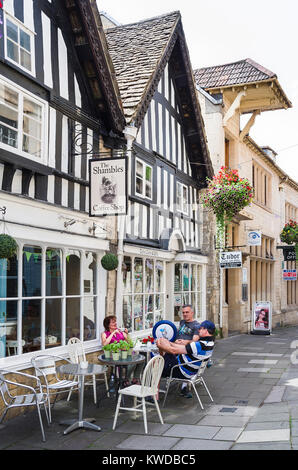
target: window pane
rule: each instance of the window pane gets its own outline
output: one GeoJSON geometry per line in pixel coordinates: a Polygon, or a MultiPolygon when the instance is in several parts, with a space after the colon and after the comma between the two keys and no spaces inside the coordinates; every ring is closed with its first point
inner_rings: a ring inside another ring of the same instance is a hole
{"type": "Polygon", "coordinates": [[[143,176],[143,165],[140,161],[136,161],[136,175],[140,177],[142,180],[143,176]]]}
{"type": "Polygon", "coordinates": [[[89,294],[96,294],[96,254],[91,252],[86,252],[83,256],[83,275],[84,293],[89,294]]]}
{"type": "Polygon", "coordinates": [[[17,132],[10,129],[5,126],[0,124],[0,141],[15,148],[17,147],[18,132],[17,134],[17,132]]]}
{"type": "Polygon", "coordinates": [[[154,323],[154,315],[153,311],[154,307],[153,300],[154,296],[152,295],[146,295],[145,298],[145,329],[150,328],[152,328],[154,323]]]}
{"type": "Polygon", "coordinates": [[[66,300],[66,342],[70,339],[68,338],[75,337],[80,338],[80,299],[78,298],[69,298],[67,299],[66,300]]]}
{"type": "Polygon", "coordinates": [[[95,338],[96,336],[96,297],[86,297],[83,302],[84,322],[84,335],[83,337],[84,341],[91,340],[95,338]]]}
{"type": "Polygon", "coordinates": [[[23,349],[24,352],[28,352],[42,349],[41,348],[41,300],[28,300],[22,302],[22,338],[25,342],[23,349]]]}
{"type": "Polygon", "coordinates": [[[125,293],[128,293],[132,291],[132,281],[131,262],[132,262],[130,257],[124,257],[124,261],[122,266],[123,280],[123,289],[125,293]]]}
{"type": "Polygon", "coordinates": [[[18,125],[18,115],[17,111],[14,110],[3,104],[0,104],[0,119],[2,123],[6,124],[11,127],[17,129],[18,125]]]}
{"type": "Polygon", "coordinates": [[[191,265],[191,290],[194,291],[196,290],[196,265],[191,265]]]}
{"type": "Polygon", "coordinates": [[[80,295],[80,252],[71,250],[66,254],[66,295],[80,295]]]}
{"type": "Polygon", "coordinates": [[[145,193],[146,197],[151,198],[152,193],[151,188],[151,184],[147,183],[146,184],[146,189],[145,193]]]}
{"type": "Polygon", "coordinates": [[[195,293],[191,293],[191,303],[194,313],[194,317],[198,316],[197,301],[197,294],[195,293]]]}
{"type": "Polygon", "coordinates": [[[155,315],[155,323],[160,320],[164,318],[164,295],[156,295],[155,315]]]}
{"type": "Polygon", "coordinates": [[[24,246],[23,251],[23,297],[33,297],[41,295],[41,269],[42,253],[41,248],[38,247],[24,246]]]}
{"type": "Polygon", "coordinates": [[[58,296],[62,295],[62,254],[61,250],[53,248],[48,248],[46,252],[46,296],[58,296]]]}
{"type": "Polygon", "coordinates": [[[30,52],[31,48],[30,47],[30,37],[27,33],[22,30],[20,30],[20,45],[29,52],[30,52]]]}
{"type": "Polygon", "coordinates": [[[0,259],[0,298],[13,297],[18,297],[18,261],[16,256],[11,257],[13,258],[7,259],[0,259]]]}
{"type": "Polygon", "coordinates": [[[140,258],[135,258],[134,263],[134,292],[143,292],[143,260],[140,258]]]}
{"type": "Polygon", "coordinates": [[[154,290],[154,261],[151,259],[146,259],[145,262],[145,292],[153,292],[154,290]]]}
{"type": "Polygon", "coordinates": [[[17,301],[0,301],[0,358],[8,356],[17,354],[17,301]]]}
{"type": "Polygon", "coordinates": [[[29,137],[25,135],[23,135],[23,151],[35,156],[40,157],[41,155],[41,143],[40,141],[33,138],[34,137],[29,137]]]}
{"type": "Polygon", "coordinates": [[[137,176],[136,181],[136,192],[140,194],[143,194],[143,181],[139,178],[137,176]]]}
{"type": "Polygon", "coordinates": [[[23,132],[37,139],[37,140],[41,140],[41,124],[37,122],[33,119],[31,119],[28,117],[24,116],[23,121],[23,132]]]}
{"type": "Polygon", "coordinates": [[[19,51],[18,46],[9,40],[7,40],[7,56],[14,61],[18,63],[19,61],[19,51]]]}
{"type": "Polygon", "coordinates": [[[143,296],[141,295],[136,295],[138,296],[134,296],[134,330],[137,331],[142,330],[143,328],[143,296]]]}
{"type": "Polygon", "coordinates": [[[183,265],[183,290],[185,291],[189,290],[189,265],[185,263],[183,265]]]}
{"type": "Polygon", "coordinates": [[[123,323],[124,327],[128,329],[128,331],[131,331],[132,327],[132,309],[131,300],[132,300],[131,296],[124,296],[123,299],[123,323]]]}
{"type": "Polygon", "coordinates": [[[62,315],[61,299],[46,299],[46,318],[45,322],[46,340],[46,348],[61,345],[61,330],[62,326],[61,313],[62,315]]]}
{"type": "Polygon", "coordinates": [[[7,19],[6,26],[7,24],[7,37],[8,37],[14,41],[18,43],[18,27],[13,23],[7,19]]]}
{"type": "Polygon", "coordinates": [[[31,55],[27,52],[21,49],[20,50],[20,65],[29,70],[31,70],[31,55]]]}
{"type": "Polygon", "coordinates": [[[145,174],[146,181],[151,183],[152,177],[152,168],[148,166],[146,166],[146,176],[145,174]]]}
{"type": "Polygon", "coordinates": [[[174,291],[177,292],[181,291],[182,287],[182,268],[180,262],[179,264],[175,264],[175,276],[174,287],[174,291]]]}
{"type": "Polygon", "coordinates": [[[156,263],[155,267],[156,269],[156,291],[159,292],[164,290],[163,281],[164,283],[164,265],[162,261],[157,260],[156,263]]]}
{"type": "Polygon", "coordinates": [[[38,121],[41,122],[42,118],[42,107],[36,103],[26,98],[24,98],[24,102],[23,107],[24,105],[23,113],[27,116],[33,118],[38,121]]]}
{"type": "Polygon", "coordinates": [[[11,108],[15,108],[13,109],[18,110],[18,94],[12,90],[8,87],[2,84],[0,84],[0,101],[5,104],[6,104],[11,108]]]}

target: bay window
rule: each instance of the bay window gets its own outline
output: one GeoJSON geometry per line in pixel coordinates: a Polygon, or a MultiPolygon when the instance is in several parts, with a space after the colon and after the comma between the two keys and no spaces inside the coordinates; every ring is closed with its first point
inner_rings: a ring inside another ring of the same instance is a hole
{"type": "Polygon", "coordinates": [[[97,278],[98,261],[96,253],[87,251],[25,245],[22,249],[22,258],[14,257],[8,260],[0,259],[0,358],[15,354],[47,349],[66,344],[69,338],[75,336],[86,342],[96,338],[98,285],[97,278]],[[19,344],[19,352],[16,348],[15,344],[19,344]]]}

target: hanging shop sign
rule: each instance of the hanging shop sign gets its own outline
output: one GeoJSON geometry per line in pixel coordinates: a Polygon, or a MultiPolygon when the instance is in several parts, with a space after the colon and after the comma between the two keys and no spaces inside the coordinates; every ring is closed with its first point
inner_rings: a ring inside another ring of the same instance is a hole
{"type": "Polygon", "coordinates": [[[237,268],[242,267],[242,252],[240,251],[234,251],[232,252],[220,252],[219,254],[219,258],[220,268],[237,268]]]}
{"type": "Polygon", "coordinates": [[[249,231],[247,237],[248,246],[261,246],[262,239],[261,232],[256,230],[254,231],[249,231]]]}
{"type": "Polygon", "coordinates": [[[284,261],[295,261],[296,259],[295,246],[291,247],[283,248],[283,251],[284,261]]]}
{"type": "Polygon", "coordinates": [[[252,313],[252,329],[251,334],[270,334],[272,321],[272,311],[271,302],[267,301],[259,301],[254,303],[252,313]]]}
{"type": "Polygon", "coordinates": [[[295,269],[284,269],[282,270],[283,280],[290,281],[296,281],[297,279],[297,270],[295,269]]]}
{"type": "Polygon", "coordinates": [[[105,158],[89,160],[89,179],[90,183],[89,202],[89,216],[120,215],[125,215],[127,212],[127,175],[126,158],[123,157],[105,158]]]}

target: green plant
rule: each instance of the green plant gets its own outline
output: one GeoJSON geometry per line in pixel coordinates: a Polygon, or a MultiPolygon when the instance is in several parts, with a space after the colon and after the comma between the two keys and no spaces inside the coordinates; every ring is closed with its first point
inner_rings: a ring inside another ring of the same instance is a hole
{"type": "Polygon", "coordinates": [[[119,353],[120,349],[120,343],[118,342],[115,342],[111,343],[111,352],[114,353],[119,353]]]}
{"type": "Polygon", "coordinates": [[[105,351],[111,351],[112,349],[112,344],[114,343],[110,343],[108,344],[107,344],[101,348],[105,351]]]}
{"type": "Polygon", "coordinates": [[[134,348],[134,347],[136,343],[136,339],[135,341],[131,339],[128,335],[127,337],[127,340],[126,340],[128,344],[130,349],[134,348]]]}
{"type": "Polygon", "coordinates": [[[0,258],[2,259],[6,259],[10,258],[16,254],[17,252],[18,246],[15,240],[10,236],[6,234],[0,234],[0,258]]]}
{"type": "Polygon", "coordinates": [[[124,351],[128,351],[130,348],[130,346],[128,342],[124,340],[120,340],[119,342],[120,348],[120,350],[124,351]]]}
{"type": "Polygon", "coordinates": [[[208,185],[207,190],[201,197],[201,201],[204,206],[211,209],[214,213],[216,217],[217,234],[216,235],[218,248],[224,248],[224,236],[225,224],[230,221],[238,213],[245,207],[251,203],[254,195],[254,189],[246,178],[240,178],[237,170],[222,166],[218,174],[214,176],[212,180],[207,177],[208,185]]]}
{"type": "Polygon", "coordinates": [[[110,271],[116,269],[118,265],[118,257],[114,254],[112,253],[108,253],[104,255],[101,260],[102,267],[106,270],[110,271]]]}

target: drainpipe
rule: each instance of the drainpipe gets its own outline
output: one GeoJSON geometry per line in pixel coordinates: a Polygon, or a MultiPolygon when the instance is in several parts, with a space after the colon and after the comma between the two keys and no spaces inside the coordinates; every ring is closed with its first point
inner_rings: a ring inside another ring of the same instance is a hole
{"type": "MultiPolygon", "coordinates": [[[[122,300],[123,292],[122,269],[123,257],[123,242],[125,234],[125,225],[126,215],[118,216],[118,247],[117,249],[118,263],[116,285],[116,312],[117,322],[119,326],[123,326],[123,304],[122,300]]],[[[127,188],[128,196],[131,192],[131,154],[132,146],[137,134],[138,129],[132,124],[125,127],[123,133],[126,139],[127,143],[127,188]]]]}

